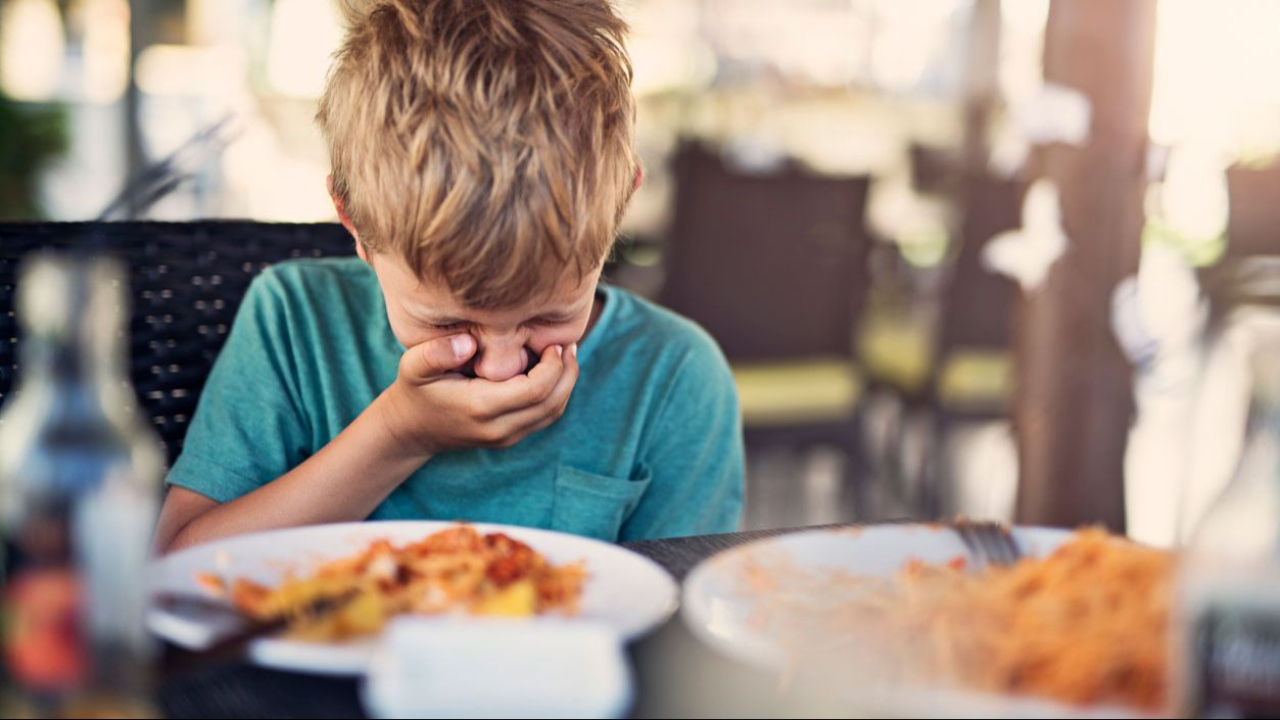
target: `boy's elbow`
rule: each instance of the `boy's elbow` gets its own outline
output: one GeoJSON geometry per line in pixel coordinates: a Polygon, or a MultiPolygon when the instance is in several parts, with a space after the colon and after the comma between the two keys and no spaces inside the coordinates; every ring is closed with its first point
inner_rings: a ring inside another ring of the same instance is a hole
{"type": "Polygon", "coordinates": [[[171,487],[164,500],[151,547],[155,556],[161,556],[194,544],[198,541],[190,531],[192,524],[206,513],[220,504],[216,501],[187,489],[175,486],[171,487]]]}

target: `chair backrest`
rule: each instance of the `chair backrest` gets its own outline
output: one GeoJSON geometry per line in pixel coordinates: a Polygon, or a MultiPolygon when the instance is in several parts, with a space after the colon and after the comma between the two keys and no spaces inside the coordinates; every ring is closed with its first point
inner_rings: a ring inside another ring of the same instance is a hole
{"type": "Polygon", "coordinates": [[[1257,168],[1236,166],[1227,170],[1226,174],[1229,198],[1228,241],[1226,255],[1232,259],[1280,254],[1280,163],[1274,163],[1265,167],[1257,168]]]}
{"type": "Polygon", "coordinates": [[[1027,186],[1024,180],[999,178],[988,176],[970,176],[965,179],[964,196],[965,212],[959,240],[959,250],[945,292],[940,324],[938,350],[943,354],[956,347],[1006,349],[1011,341],[1012,313],[1020,292],[1015,282],[985,267],[981,259],[983,247],[997,234],[1017,228],[1021,225],[1021,207],[1027,186]]]}
{"type": "Polygon", "coordinates": [[[732,361],[766,360],[821,355],[852,356],[855,325],[867,285],[867,259],[871,245],[863,223],[870,178],[821,176],[793,167],[763,175],[740,172],[725,165],[718,156],[695,144],[685,144],[675,156],[676,202],[665,254],[666,280],[659,300],[698,322],[714,336],[732,361]]]}
{"type": "Polygon", "coordinates": [[[129,264],[133,312],[130,328],[131,378],[142,406],[151,417],[166,447],[170,462],[177,457],[197,400],[250,281],[267,265],[290,258],[353,255],[354,241],[340,224],[271,224],[248,222],[207,221],[188,223],[129,222],[125,223],[32,223],[0,224],[0,402],[10,392],[15,377],[18,328],[13,310],[15,275],[20,258],[40,249],[77,250],[104,250],[129,264]]]}

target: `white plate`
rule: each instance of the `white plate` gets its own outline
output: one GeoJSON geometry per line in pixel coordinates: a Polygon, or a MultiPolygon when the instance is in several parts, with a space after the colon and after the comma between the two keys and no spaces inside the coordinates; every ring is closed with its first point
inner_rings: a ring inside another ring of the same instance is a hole
{"type": "MultiPolygon", "coordinates": [[[[153,562],[149,578],[154,592],[201,594],[195,573],[223,571],[229,578],[241,577],[264,584],[277,584],[288,570],[306,571],[320,562],[356,553],[378,538],[401,544],[418,540],[457,523],[429,521],[398,521],[322,525],[242,536],[185,549],[153,562]]],[[[555,564],[585,560],[589,575],[581,600],[579,618],[605,623],[625,639],[632,639],[658,626],[672,615],[678,606],[677,585],[667,572],[648,559],[617,546],[587,538],[549,531],[511,526],[478,524],[473,526],[482,533],[501,532],[528,544],[555,564]]],[[[346,643],[321,644],[275,639],[259,639],[249,647],[249,659],[262,666],[321,674],[358,675],[366,671],[378,638],[346,643]]],[[[155,608],[148,614],[148,626],[156,634],[183,647],[199,649],[217,628],[193,628],[188,620],[155,608]]],[[[569,619],[538,618],[529,622],[573,622],[569,619]]]]}
{"type": "MultiPolygon", "coordinates": [[[[720,652],[755,666],[783,670],[787,656],[761,622],[759,596],[743,587],[744,572],[751,566],[778,564],[817,577],[832,571],[867,577],[892,577],[911,559],[940,564],[969,554],[956,533],[938,525],[901,524],[803,532],[764,539],[722,553],[703,562],[693,570],[684,583],[682,617],[695,635],[720,652]]],[[[1133,711],[1122,708],[1076,708],[1049,701],[1021,698],[1008,698],[935,688],[892,689],[860,687],[848,701],[864,711],[910,717],[935,715],[985,717],[1134,717],[1133,711]]],[[[1049,554],[1072,535],[1061,529],[1020,527],[1012,531],[1024,554],[1035,557],[1049,554]]],[[[816,598],[805,594],[805,602],[841,602],[840,598],[816,598]]]]}

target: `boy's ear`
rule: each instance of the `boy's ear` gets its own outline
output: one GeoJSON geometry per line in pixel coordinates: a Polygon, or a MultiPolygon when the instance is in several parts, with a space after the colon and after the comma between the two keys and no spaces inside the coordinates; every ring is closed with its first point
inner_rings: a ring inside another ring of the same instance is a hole
{"type": "Polygon", "coordinates": [[[370,262],[366,248],[360,241],[358,234],[350,217],[346,210],[344,201],[335,191],[332,174],[326,177],[326,184],[338,217],[343,226],[347,229],[355,241],[357,255],[366,263],[370,262]]]}
{"type": "Polygon", "coordinates": [[[343,198],[339,196],[335,190],[333,179],[331,174],[326,177],[326,185],[331,198],[333,202],[339,220],[356,241],[359,249],[361,247],[359,241],[358,234],[345,207],[345,202],[343,198]]]}
{"type": "Polygon", "coordinates": [[[642,165],[637,164],[635,177],[632,191],[633,193],[641,187],[644,176],[644,170],[642,165]]]}

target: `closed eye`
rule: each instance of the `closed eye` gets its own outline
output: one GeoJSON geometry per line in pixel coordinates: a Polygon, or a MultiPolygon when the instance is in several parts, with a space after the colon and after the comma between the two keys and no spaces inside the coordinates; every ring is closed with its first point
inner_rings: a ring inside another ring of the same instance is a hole
{"type": "Polygon", "coordinates": [[[541,325],[545,326],[560,325],[570,322],[573,318],[555,317],[539,317],[531,320],[526,323],[532,325],[541,325]]]}

